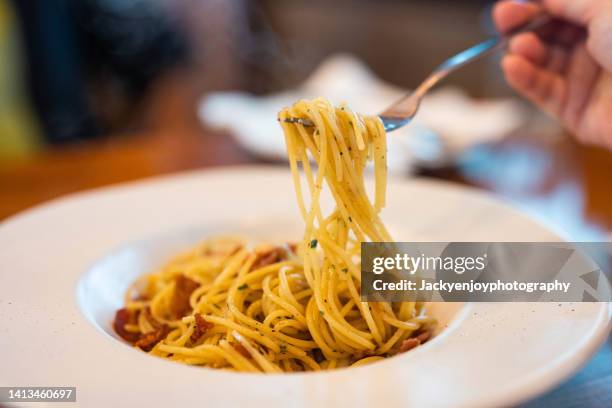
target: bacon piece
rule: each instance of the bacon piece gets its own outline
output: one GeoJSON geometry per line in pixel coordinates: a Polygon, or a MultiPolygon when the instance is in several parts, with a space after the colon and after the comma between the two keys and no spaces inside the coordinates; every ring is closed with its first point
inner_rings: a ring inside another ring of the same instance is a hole
{"type": "Polygon", "coordinates": [[[214,324],[207,321],[206,322],[205,318],[199,313],[194,314],[195,324],[194,331],[190,337],[190,341],[195,344],[206,332],[208,330],[215,326],[214,324]]]}
{"type": "Polygon", "coordinates": [[[170,310],[173,318],[178,319],[188,314],[191,310],[191,306],[189,302],[190,295],[201,285],[199,283],[182,275],[178,275],[175,279],[175,287],[170,306],[170,310]]]}
{"type": "Polygon", "coordinates": [[[257,269],[285,260],[287,256],[286,250],[280,247],[271,247],[257,253],[257,257],[256,261],[252,264],[252,270],[257,269]]]}
{"type": "Polygon", "coordinates": [[[243,356],[246,358],[251,358],[251,356],[247,349],[241,344],[239,343],[236,343],[232,344],[233,348],[243,356]]]}
{"type": "Polygon", "coordinates": [[[430,339],[432,334],[431,330],[426,330],[416,336],[416,337],[420,342],[422,344],[429,340],[430,339]]]}
{"type": "Polygon", "coordinates": [[[410,350],[420,345],[421,343],[419,339],[417,338],[411,338],[404,340],[401,344],[399,352],[402,353],[410,350]]]}
{"type": "Polygon", "coordinates": [[[297,254],[297,244],[292,242],[286,244],[289,249],[293,254],[297,254]]]}
{"type": "Polygon", "coordinates": [[[125,327],[126,324],[136,324],[138,316],[138,311],[134,310],[130,310],[126,308],[122,308],[117,311],[113,323],[113,327],[115,331],[120,337],[129,342],[132,343],[136,342],[140,338],[140,333],[131,332],[126,330],[125,327]]]}
{"type": "Polygon", "coordinates": [[[170,330],[167,325],[162,325],[162,326],[153,331],[148,333],[142,334],[139,340],[135,342],[135,346],[140,348],[144,351],[148,352],[158,343],[166,337],[170,330]]]}

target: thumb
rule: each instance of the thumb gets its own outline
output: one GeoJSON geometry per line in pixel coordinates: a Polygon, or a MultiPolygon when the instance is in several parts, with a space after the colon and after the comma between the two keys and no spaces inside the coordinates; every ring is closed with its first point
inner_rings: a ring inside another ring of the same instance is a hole
{"type": "Polygon", "coordinates": [[[606,0],[541,0],[544,7],[550,14],[554,16],[582,26],[588,26],[606,0]]]}
{"type": "Polygon", "coordinates": [[[595,17],[589,28],[587,44],[588,49],[598,63],[607,71],[612,73],[612,4],[610,4],[606,11],[595,17]]]}
{"type": "Polygon", "coordinates": [[[553,16],[588,28],[588,35],[587,46],[594,59],[608,71],[612,72],[612,3],[608,0],[542,0],[543,7],[553,16]]]}

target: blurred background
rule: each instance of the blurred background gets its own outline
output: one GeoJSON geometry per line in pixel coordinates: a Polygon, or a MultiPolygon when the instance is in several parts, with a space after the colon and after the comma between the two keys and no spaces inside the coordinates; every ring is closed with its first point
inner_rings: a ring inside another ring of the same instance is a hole
{"type": "MultiPolygon", "coordinates": [[[[242,134],[231,127],[231,100],[213,114],[202,108],[211,92],[238,91],[259,97],[293,89],[293,99],[303,96],[300,86],[320,65],[339,53],[353,57],[353,67],[326,66],[338,79],[360,69],[400,93],[417,85],[440,61],[494,33],[490,20],[491,0],[285,0],[0,0],[0,219],[45,200],[77,190],[174,171],[237,163],[282,162],[284,158],[265,153],[268,146],[278,142],[277,133],[260,142],[254,130],[250,140],[244,140],[245,126],[258,127],[255,119],[244,121],[242,134]]],[[[393,148],[402,164],[400,173],[434,177],[479,186],[510,198],[580,239],[612,231],[612,194],[608,182],[612,169],[611,153],[576,145],[557,125],[514,96],[503,80],[495,56],[463,69],[446,82],[462,92],[460,100],[445,95],[426,105],[422,115],[450,141],[459,139],[452,133],[478,134],[478,140],[467,140],[445,157],[431,157],[431,146],[416,137],[394,138],[409,141],[408,146],[393,148]],[[495,117],[479,109],[495,98],[509,98],[523,107],[520,119],[508,117],[506,104],[495,117]],[[469,119],[458,123],[457,116],[469,119]]],[[[347,83],[356,100],[368,100],[364,82],[354,75],[347,83]]],[[[269,119],[282,105],[275,104],[262,115],[269,119]]],[[[372,108],[375,113],[387,103],[388,95],[372,108]]],[[[259,99],[251,98],[253,108],[259,99]]]]}
{"type": "MultiPolygon", "coordinates": [[[[0,0],[0,220],[38,203],[68,193],[109,184],[183,170],[247,163],[285,164],[278,152],[279,131],[259,124],[259,118],[273,119],[282,102],[316,90],[336,88],[339,97],[346,93],[359,103],[373,92],[389,104],[387,95],[415,87],[439,62],[495,33],[490,20],[491,0],[29,0],[0,0]]],[[[577,144],[556,124],[519,99],[505,84],[498,65],[497,55],[465,68],[446,82],[455,88],[424,104],[423,122],[414,126],[406,137],[398,137],[396,175],[430,177],[477,187],[502,196],[575,240],[604,239],[612,230],[612,153],[577,144]]],[[[539,403],[601,395],[599,380],[612,380],[609,365],[596,363],[539,403]]],[[[601,361],[609,363],[612,353],[608,346],[601,361]]],[[[379,103],[370,114],[385,107],[379,103]]]]}

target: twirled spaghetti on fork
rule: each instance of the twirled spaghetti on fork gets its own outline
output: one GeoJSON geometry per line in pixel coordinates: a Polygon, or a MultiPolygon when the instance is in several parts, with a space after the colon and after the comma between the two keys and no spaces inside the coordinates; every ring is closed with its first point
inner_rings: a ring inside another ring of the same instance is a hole
{"type": "Polygon", "coordinates": [[[137,281],[126,295],[126,306],[117,312],[113,327],[121,337],[153,355],[189,364],[254,372],[283,372],[328,369],[366,364],[410,349],[428,340],[436,320],[427,316],[423,305],[415,302],[362,302],[360,295],[360,243],[366,241],[392,241],[379,215],[385,203],[387,171],[386,164],[386,135],[380,119],[354,113],[345,107],[334,107],[323,98],[310,101],[302,100],[278,113],[283,127],[299,208],[305,223],[304,235],[297,245],[252,245],[237,238],[225,237],[210,239],[167,263],[161,270],[137,281]],[[375,198],[371,201],[365,187],[364,172],[368,161],[374,161],[375,198]],[[323,213],[320,203],[321,193],[328,190],[335,201],[335,208],[328,214],[323,213]],[[285,122],[289,118],[309,119],[315,126],[285,122]]]}

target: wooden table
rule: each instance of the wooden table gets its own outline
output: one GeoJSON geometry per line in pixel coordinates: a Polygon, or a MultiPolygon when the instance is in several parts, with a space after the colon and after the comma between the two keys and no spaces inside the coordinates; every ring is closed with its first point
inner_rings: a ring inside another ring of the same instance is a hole
{"type": "MultiPolygon", "coordinates": [[[[0,220],[34,205],[72,192],[115,183],[184,170],[234,164],[255,163],[262,162],[237,145],[228,133],[203,128],[192,115],[182,121],[160,107],[159,121],[163,122],[170,114],[172,126],[160,126],[154,131],[113,137],[65,148],[51,149],[24,160],[0,164],[0,220]]],[[[578,146],[567,138],[557,138],[553,141],[518,135],[455,168],[421,171],[421,175],[454,181],[483,188],[517,201],[534,211],[554,217],[563,226],[581,233],[598,229],[612,231],[612,154],[597,149],[578,146]]],[[[528,404],[534,406],[569,404],[600,406],[612,406],[612,342],[608,341],[605,347],[587,367],[571,380],[554,391],[528,404]]]]}
{"type": "Polygon", "coordinates": [[[215,166],[245,163],[255,163],[256,159],[236,145],[226,132],[208,131],[205,135],[186,132],[179,135],[165,132],[117,136],[101,141],[89,142],[67,148],[50,150],[29,159],[10,163],[0,164],[0,219],[7,217],[21,210],[56,197],[81,190],[173,172],[215,166]]]}

